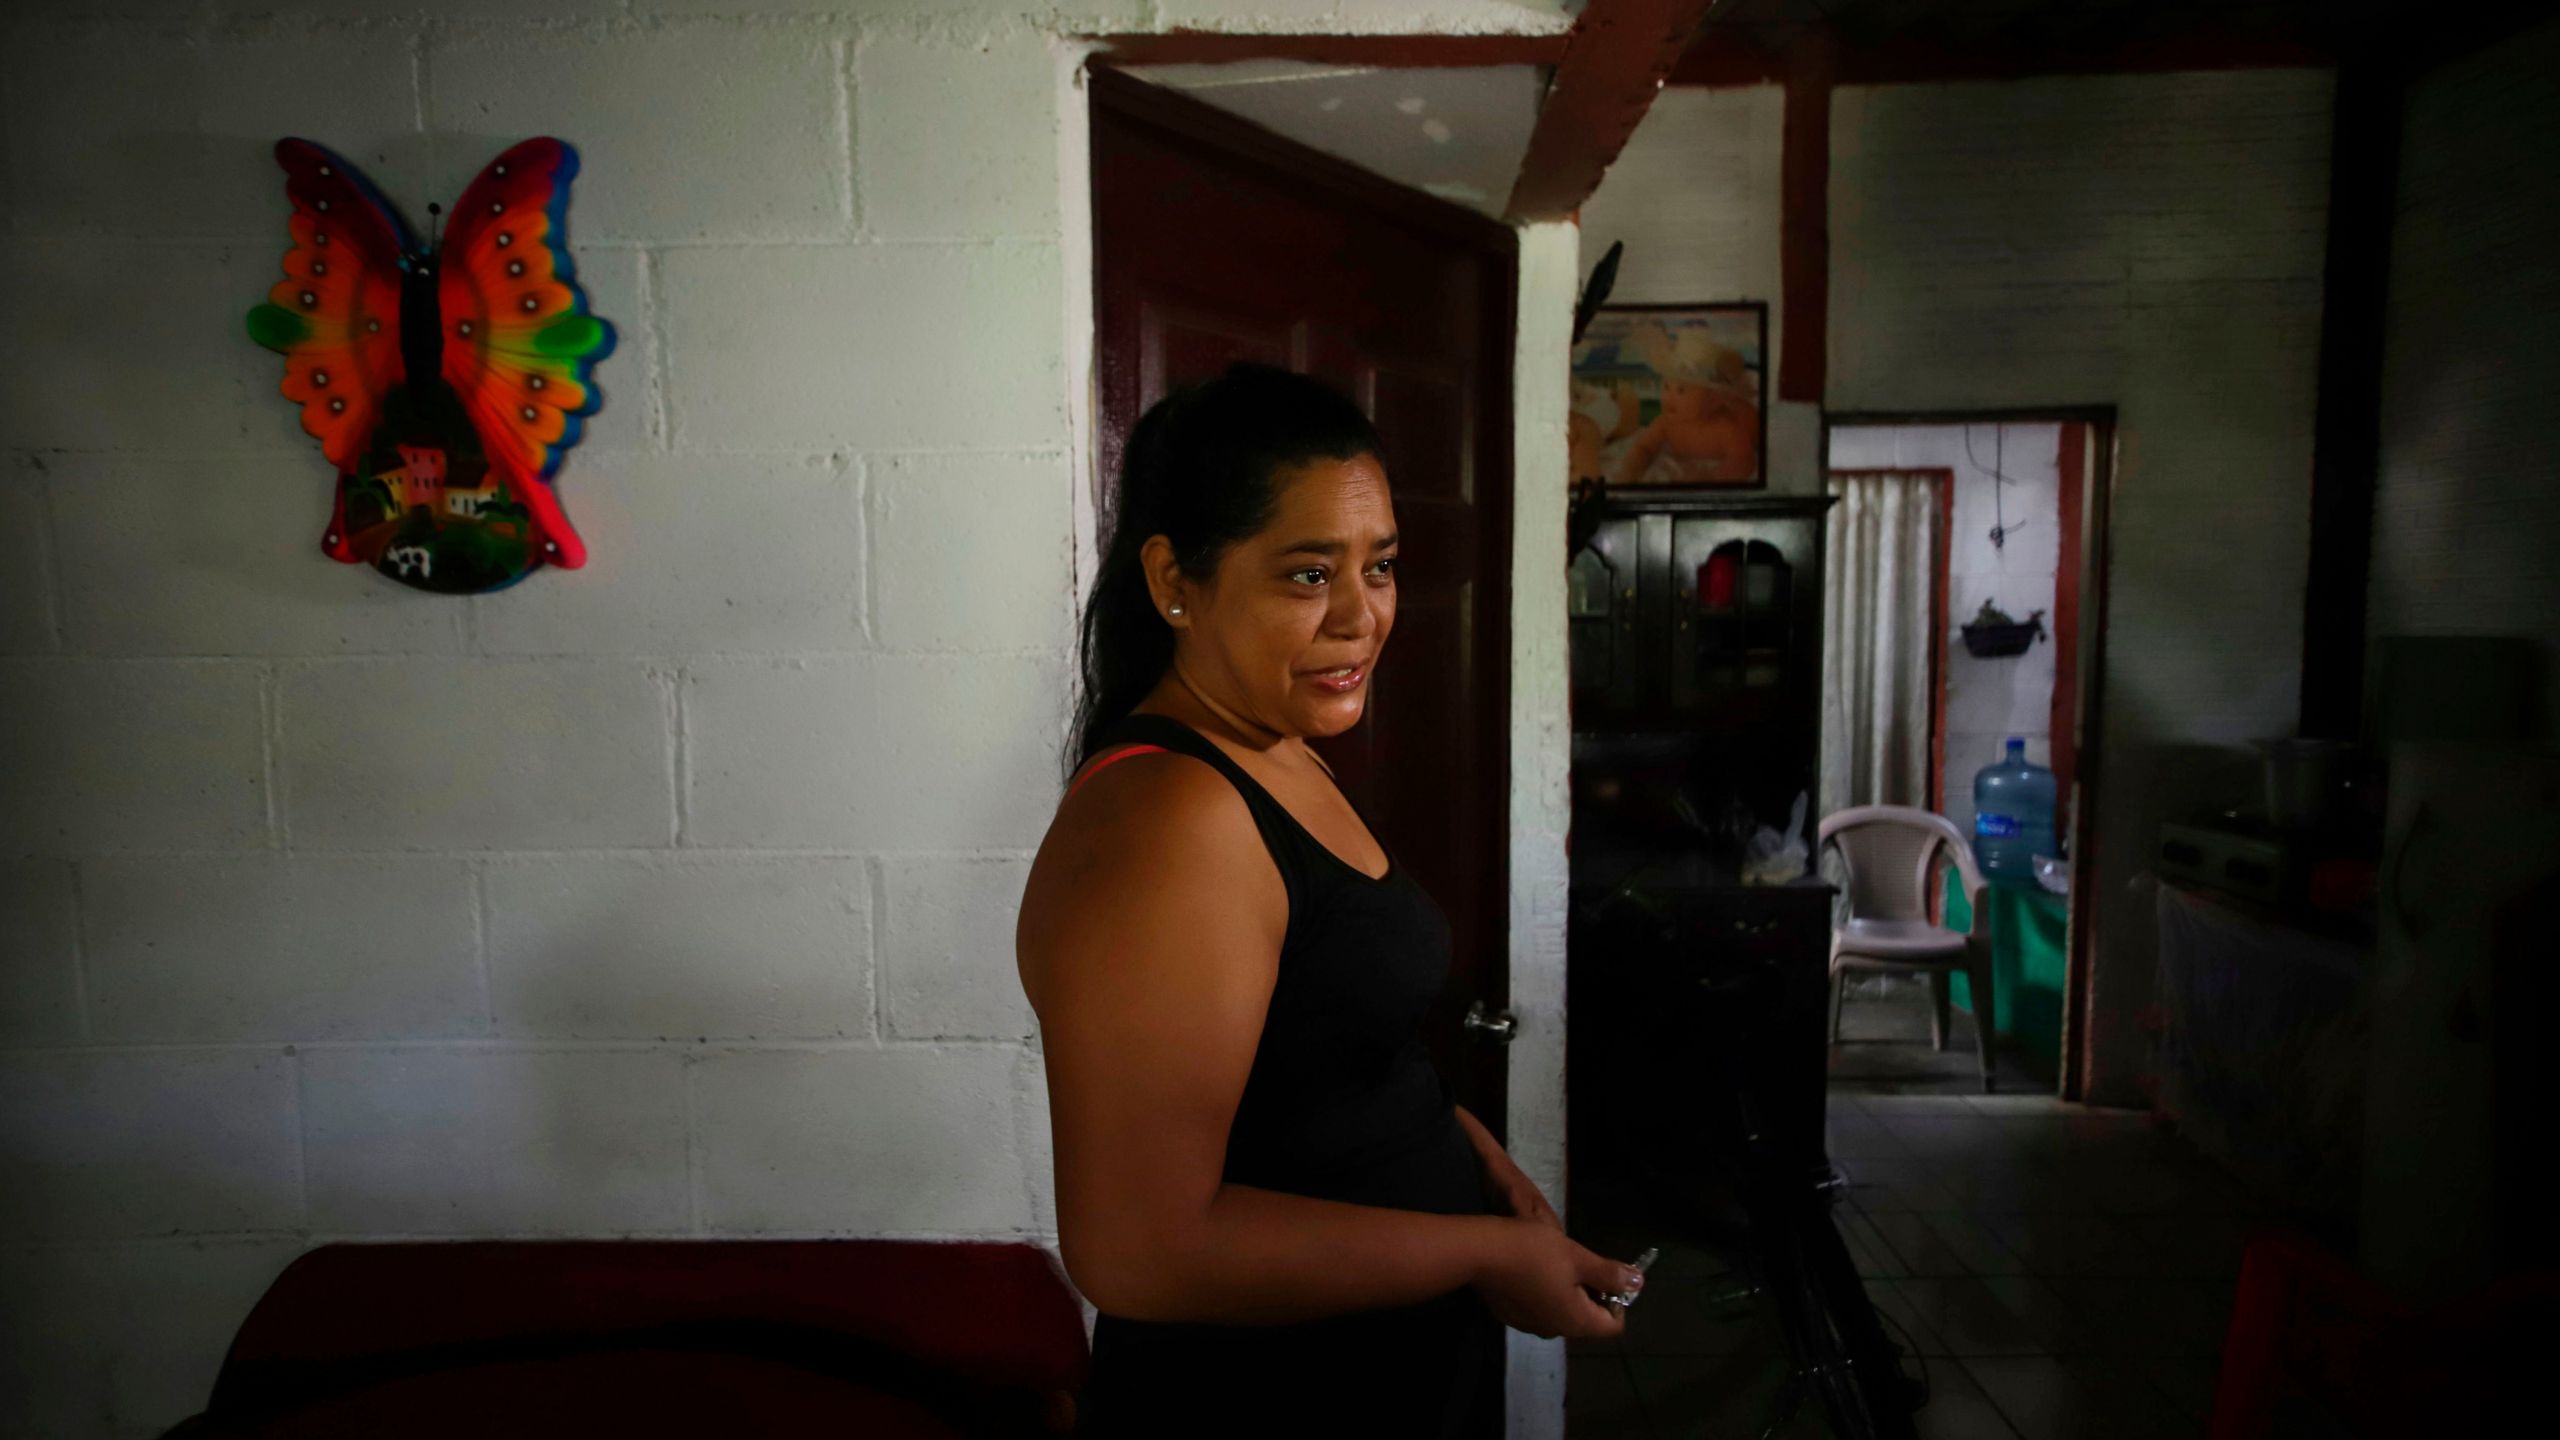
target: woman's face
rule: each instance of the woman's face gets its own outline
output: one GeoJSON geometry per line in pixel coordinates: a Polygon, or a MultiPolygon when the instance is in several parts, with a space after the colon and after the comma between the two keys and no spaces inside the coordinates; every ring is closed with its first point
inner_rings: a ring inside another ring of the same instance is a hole
{"type": "Polygon", "coordinates": [[[1376,457],[1364,454],[1348,460],[1318,459],[1281,474],[1274,516],[1260,532],[1228,548],[1206,583],[1182,576],[1172,588],[1185,613],[1177,617],[1177,665],[1196,689],[1240,720],[1279,735],[1330,736],[1355,726],[1365,708],[1370,676],[1394,622],[1397,594],[1394,566],[1398,537],[1387,480],[1376,457]]]}

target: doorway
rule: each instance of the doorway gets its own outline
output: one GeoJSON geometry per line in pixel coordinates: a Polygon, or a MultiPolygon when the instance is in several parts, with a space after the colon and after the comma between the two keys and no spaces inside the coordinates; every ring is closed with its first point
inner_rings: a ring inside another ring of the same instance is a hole
{"type": "Polygon", "coordinates": [[[1246,358],[1316,376],[1356,399],[1381,430],[1402,543],[1393,661],[1379,665],[1361,723],[1319,747],[1393,852],[1449,914],[1455,959],[1451,979],[1426,1023],[1426,1036],[1457,1101],[1502,1137],[1508,1081],[1503,1049],[1464,1024],[1470,1009],[1498,1012],[1509,1002],[1506,955],[1512,347],[1518,252],[1513,231],[1487,218],[1405,188],[1199,102],[1111,70],[1091,75],[1098,485],[1108,487],[1136,417],[1170,389],[1246,358]]]}
{"type": "MultiPolygon", "coordinates": [[[[2003,761],[2008,740],[2023,740],[2027,761],[2052,771],[2058,802],[2053,824],[2067,863],[2062,885],[1994,882],[1995,933],[2003,937],[1995,967],[1997,1032],[2023,1070],[2070,1100],[2080,1097],[2091,926],[2096,753],[2104,623],[2106,527],[2113,447],[2113,411],[2097,407],[1948,414],[1827,415],[1823,467],[1835,495],[1870,474],[1943,475],[1946,499],[1941,521],[1926,704],[1908,708],[1915,724],[1926,714],[1927,798],[1857,794],[1845,803],[1918,803],[1949,817],[1966,835],[1977,833],[1972,788],[1977,772],[2003,761]]],[[[1897,1013],[1877,1011],[1877,1026],[1896,1035],[1911,1027],[1897,1013]]],[[[1845,1045],[1835,1059],[1835,1075],[1863,1073],[1845,1045]]],[[[1957,1004],[1978,1014],[1980,1004],[1958,977],[1957,1004]]],[[[1940,906],[1964,904],[1951,889],[1931,897],[1940,906]]],[[[1875,616],[1843,614],[1839,624],[1877,624],[1875,616]]]]}

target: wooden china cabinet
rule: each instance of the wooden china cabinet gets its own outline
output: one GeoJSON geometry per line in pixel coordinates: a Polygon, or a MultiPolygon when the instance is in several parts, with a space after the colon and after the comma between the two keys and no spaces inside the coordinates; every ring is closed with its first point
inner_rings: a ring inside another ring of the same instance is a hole
{"type": "Polygon", "coordinates": [[[1776,1002],[1752,1058],[1772,1136],[1820,1166],[1831,888],[1809,871],[1784,884],[1743,884],[1742,849],[1758,826],[1783,829],[1797,794],[1808,797],[1803,839],[1811,850],[1821,739],[1824,540],[1829,497],[1621,492],[1577,504],[1573,534],[1589,538],[1568,560],[1574,746],[1571,960],[1576,1150],[1604,1155],[1640,1143],[1646,1116],[1676,1124],[1694,1084],[1694,1043],[1681,1016],[1703,967],[1739,958],[1771,968],[1776,1002]],[[1657,917],[1652,943],[1631,943],[1625,920],[1629,898],[1657,917]]]}

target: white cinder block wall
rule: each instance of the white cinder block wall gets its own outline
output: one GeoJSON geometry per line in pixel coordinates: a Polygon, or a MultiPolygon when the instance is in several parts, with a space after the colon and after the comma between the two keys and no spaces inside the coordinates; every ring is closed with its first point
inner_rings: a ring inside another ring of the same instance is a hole
{"type": "MultiPolygon", "coordinates": [[[[1075,35],[1165,27],[1560,31],[1570,1],[552,0],[356,4],[58,3],[12,7],[0,55],[7,149],[0,311],[13,345],[0,414],[0,1216],[0,1434],[145,1436],[199,1407],[228,1334],[273,1274],[310,1243],[355,1236],[820,1235],[1025,1237],[1054,1245],[1045,1089],[1011,956],[1012,907],[1053,797],[1080,553],[1087,327],[1075,35]],[[271,142],[298,133],[341,149],[419,223],[508,141],[547,131],[581,147],[569,232],[580,279],[621,340],[597,374],[607,402],[560,481],[592,563],[473,601],[419,595],[319,554],[332,480],[240,318],[280,274],[287,208],[271,142]]],[[[1560,626],[1521,632],[1533,674],[1516,728],[1531,817],[1558,834],[1560,626]]],[[[1514,983],[1560,1004],[1559,842],[1516,946],[1557,973],[1514,983]]],[[[1513,1101],[1560,1198],[1561,1076],[1547,1116],[1513,1101]]],[[[1523,547],[1562,524],[1524,511],[1523,547]]]]}
{"type": "MultiPolygon", "coordinates": [[[[2289,731],[2296,717],[2332,89],[2327,71],[2266,70],[1841,88],[1832,109],[1827,407],[1838,412],[1899,413],[2111,403],[2119,415],[2104,725],[2113,778],[2100,781],[2098,1011],[2089,1098],[2137,1104],[2149,1044],[2132,1022],[2150,995],[2153,947],[2147,910],[2123,897],[2157,821],[2130,770],[2140,747],[2171,740],[2228,742],[2289,731]]],[[[1778,270],[1781,90],[1667,91],[1584,212],[1586,266],[1615,238],[1628,241],[1615,298],[1627,302],[1770,299],[1774,352],[1784,355],[1778,270]]],[[[1818,492],[1817,407],[1776,403],[1770,418],[1771,489],[1818,492]]]]}
{"type": "Polygon", "coordinates": [[[2421,77],[2409,95],[2388,305],[2380,485],[2376,496],[2369,623],[2372,634],[2522,634],[2542,642],[2545,737],[2560,738],[2560,505],[2551,457],[2560,366],[2560,260],[2551,238],[2560,226],[2560,181],[2548,159],[2560,148],[2560,112],[2548,82],[2560,58],[2560,23],[2555,21],[2421,77]]]}

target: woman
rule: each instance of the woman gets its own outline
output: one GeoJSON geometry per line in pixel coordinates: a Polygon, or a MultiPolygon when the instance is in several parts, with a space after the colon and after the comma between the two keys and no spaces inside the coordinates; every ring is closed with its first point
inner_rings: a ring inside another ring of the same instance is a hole
{"type": "Polygon", "coordinates": [[[1414,1027],[1451,965],[1446,917],[1380,844],[1307,742],[1356,724],[1395,614],[1396,528],[1377,435],[1356,405],[1315,381],[1270,367],[1239,365],[1148,410],[1131,435],[1106,554],[1084,614],[1074,774],[1029,876],[1016,937],[1022,982],[1039,1018],[1052,1112],[1061,1250],[1071,1278],[1099,1311],[1080,1435],[1379,1434],[1472,1437],[1504,1324],[1544,1336],[1617,1336],[1624,1322],[1598,1295],[1632,1295],[1642,1277],[1568,1239],[1549,1204],[1475,1118],[1454,1106],[1414,1027]]]}

